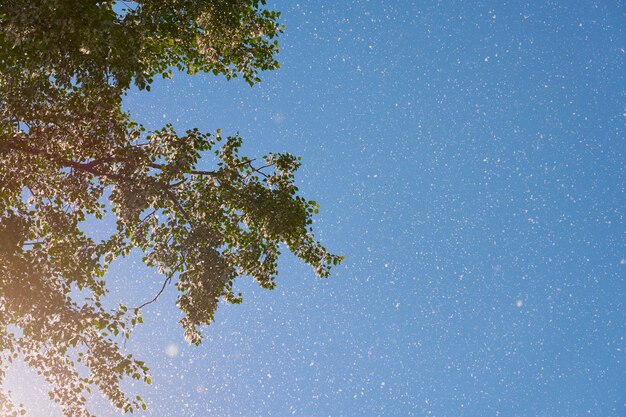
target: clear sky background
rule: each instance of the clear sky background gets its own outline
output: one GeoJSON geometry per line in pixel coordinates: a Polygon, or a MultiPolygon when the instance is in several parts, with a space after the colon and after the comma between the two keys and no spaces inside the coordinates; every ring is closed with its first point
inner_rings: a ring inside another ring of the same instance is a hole
{"type": "MultiPolygon", "coordinates": [[[[128,387],[146,398],[153,416],[626,416],[626,259],[624,226],[626,127],[626,5],[621,1],[361,1],[276,2],[269,6],[282,10],[286,31],[281,39],[280,70],[266,74],[258,87],[202,75],[155,82],[152,92],[130,93],[124,106],[150,129],[171,121],[178,130],[194,127],[207,131],[241,132],[248,156],[260,156],[269,151],[288,151],[304,157],[298,179],[303,195],[322,204],[314,227],[323,244],[347,258],[329,280],[318,280],[310,269],[289,256],[282,257],[277,290],[264,291],[245,278],[236,285],[245,294],[242,306],[221,305],[201,347],[187,346],[183,338],[172,285],[157,304],[145,308],[145,322],[126,347],[152,366],[154,385],[128,387]]],[[[163,280],[133,257],[111,270],[111,300],[134,306],[153,297],[163,280]]],[[[42,399],[44,390],[21,372],[12,372],[10,381],[19,397],[38,404],[33,416],[54,415],[42,399]]],[[[102,417],[119,415],[98,399],[94,404],[102,417]]]]}

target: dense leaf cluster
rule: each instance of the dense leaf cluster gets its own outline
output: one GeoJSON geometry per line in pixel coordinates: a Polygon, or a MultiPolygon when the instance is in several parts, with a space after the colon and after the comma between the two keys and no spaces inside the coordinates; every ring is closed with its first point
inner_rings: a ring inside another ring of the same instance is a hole
{"type": "MultiPolygon", "coordinates": [[[[200,326],[211,323],[219,298],[238,303],[242,298],[231,289],[236,276],[252,276],[263,288],[273,288],[281,243],[325,278],[341,258],[329,253],[312,236],[311,219],[318,205],[299,196],[293,179],[300,159],[288,154],[269,154],[259,161],[240,155],[241,138],[191,130],[179,135],[171,125],[149,133],[121,109],[122,98],[132,84],[147,91],[155,75],[171,76],[173,70],[222,74],[229,78],[241,76],[250,84],[259,81],[257,71],[277,68],[275,38],[281,31],[277,12],[266,9],[259,0],[169,0],[126,2],[70,0],[1,0],[0,5],[0,383],[11,361],[19,358],[38,371],[52,386],[50,394],[68,416],[88,416],[86,397],[95,387],[123,412],[146,407],[141,398],[128,396],[119,385],[124,376],[151,382],[146,364],[120,352],[119,344],[141,320],[141,308],[105,309],[106,271],[111,262],[137,248],[144,253],[144,262],[164,274],[164,286],[173,280],[179,292],[177,304],[185,315],[181,321],[187,341],[201,343],[200,326]],[[103,220],[108,210],[115,214],[116,228],[104,239],[91,238],[80,228],[87,218],[103,220]]],[[[24,409],[11,403],[9,393],[0,390],[0,416],[18,415],[24,409]]]]}

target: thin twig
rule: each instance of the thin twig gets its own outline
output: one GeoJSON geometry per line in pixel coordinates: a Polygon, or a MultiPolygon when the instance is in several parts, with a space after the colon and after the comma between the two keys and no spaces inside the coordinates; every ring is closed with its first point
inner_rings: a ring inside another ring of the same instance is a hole
{"type": "Polygon", "coordinates": [[[26,242],[22,243],[22,246],[34,246],[36,245],[45,243],[45,241],[36,241],[32,242],[26,242]]]}
{"type": "Polygon", "coordinates": [[[146,220],[151,217],[155,215],[157,210],[155,209],[149,214],[144,217],[140,222],[140,224],[146,223],[145,222],[146,220]]]}
{"type": "Polygon", "coordinates": [[[150,300],[137,307],[136,310],[138,310],[144,307],[157,301],[157,300],[164,291],[168,283],[171,282],[172,276],[170,273],[164,281],[161,288],[155,296],[150,300]]]}

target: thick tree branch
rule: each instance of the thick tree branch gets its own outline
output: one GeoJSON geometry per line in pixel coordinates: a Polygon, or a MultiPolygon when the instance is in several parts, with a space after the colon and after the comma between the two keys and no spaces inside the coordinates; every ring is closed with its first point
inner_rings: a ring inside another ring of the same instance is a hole
{"type": "Polygon", "coordinates": [[[114,180],[126,182],[134,180],[131,179],[122,175],[95,170],[94,167],[100,164],[113,161],[115,158],[110,157],[99,159],[86,163],[81,163],[54,155],[42,150],[34,149],[23,143],[15,142],[9,143],[0,143],[0,151],[4,152],[9,151],[13,151],[22,152],[27,154],[44,158],[62,167],[72,168],[78,171],[85,172],[97,176],[107,177],[114,180]]]}
{"type": "MultiPolygon", "coordinates": [[[[32,148],[25,144],[13,141],[13,143],[4,143],[0,144],[0,151],[14,151],[23,152],[35,156],[42,157],[62,167],[68,167],[83,172],[89,173],[93,175],[107,177],[111,179],[123,182],[135,181],[125,176],[117,174],[98,171],[94,167],[103,163],[115,161],[115,158],[111,157],[100,158],[86,163],[81,163],[68,159],[56,156],[44,151],[32,148]]],[[[184,208],[176,196],[170,189],[170,185],[161,185],[159,188],[164,192],[170,201],[172,201],[178,210],[191,227],[193,227],[193,221],[184,208]]],[[[191,174],[206,175],[214,175],[217,173],[209,171],[192,171],[191,174]]],[[[161,170],[166,166],[159,164],[148,164],[161,170]]]]}

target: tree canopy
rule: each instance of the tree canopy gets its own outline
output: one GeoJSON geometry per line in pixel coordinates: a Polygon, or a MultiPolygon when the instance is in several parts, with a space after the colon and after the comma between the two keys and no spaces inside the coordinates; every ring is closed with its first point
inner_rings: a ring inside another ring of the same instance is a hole
{"type": "MultiPolygon", "coordinates": [[[[122,99],[132,85],[147,91],[156,76],[171,77],[176,70],[189,73],[208,72],[230,78],[241,77],[251,85],[259,82],[258,72],[277,68],[278,36],[281,32],[280,15],[258,0],[145,0],[132,2],[68,0],[1,0],[0,5],[0,383],[12,361],[19,358],[42,375],[51,387],[50,397],[60,405],[66,416],[91,416],[86,407],[88,395],[96,388],[118,408],[126,412],[147,407],[141,398],[128,394],[119,386],[123,377],[151,382],[145,363],[121,352],[120,344],[141,320],[141,308],[105,308],[107,267],[117,258],[127,256],[134,248],[143,251],[145,263],[163,273],[164,283],[174,282],[178,292],[177,305],[184,314],[181,323],[186,341],[201,344],[201,327],[212,322],[219,299],[241,303],[241,295],[233,292],[233,279],[251,275],[263,288],[274,288],[281,245],[312,266],[321,278],[342,260],[314,240],[311,225],[318,204],[300,197],[293,178],[301,160],[289,153],[270,153],[257,160],[240,154],[241,137],[190,130],[178,133],[171,124],[150,132],[122,109],[122,99]],[[84,233],[84,221],[98,221],[113,213],[117,226],[102,240],[84,233]]],[[[0,416],[11,416],[25,412],[21,405],[12,404],[9,393],[0,389],[0,416]]]]}

